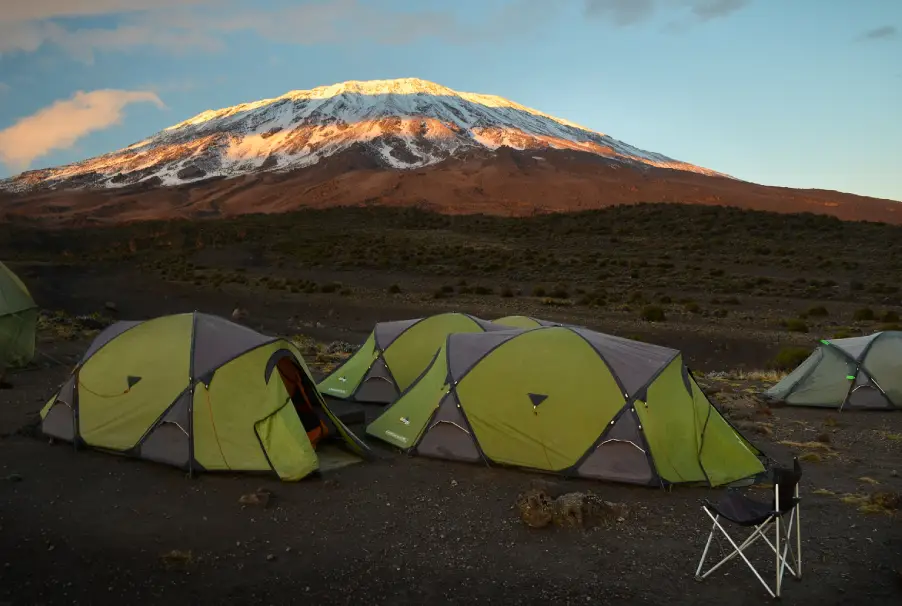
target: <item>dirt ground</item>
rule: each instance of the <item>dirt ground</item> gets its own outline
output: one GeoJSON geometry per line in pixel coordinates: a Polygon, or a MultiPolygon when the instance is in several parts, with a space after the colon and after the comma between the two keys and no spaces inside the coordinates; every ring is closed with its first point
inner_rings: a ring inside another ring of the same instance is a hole
{"type": "MultiPolygon", "coordinates": [[[[521,471],[406,457],[371,441],[379,458],[287,484],[265,476],[217,474],[191,478],[172,468],[49,443],[35,432],[38,413],[89,343],[98,319],[137,319],[195,310],[227,316],[240,306],[252,327],[305,340],[312,367],[319,373],[335,361],[318,343],[363,341],[376,321],[410,318],[446,310],[466,311],[488,319],[522,312],[679,348],[711,397],[734,424],[768,454],[787,465],[795,454],[803,459],[803,580],[785,580],[783,601],[796,604],[902,604],[902,523],[890,495],[902,493],[902,413],[842,412],[763,407],[753,395],[776,378],[765,370],[789,348],[809,348],[821,337],[878,330],[898,321],[899,289],[891,285],[902,264],[901,240],[876,228],[813,223],[807,236],[803,222],[786,228],[809,248],[802,259],[780,253],[783,221],[762,227],[750,220],[730,237],[721,234],[701,253],[690,230],[663,257],[656,234],[643,240],[604,230],[591,255],[552,247],[556,218],[540,226],[548,242],[516,225],[481,227],[477,220],[453,229],[403,231],[397,216],[345,244],[331,246],[327,230],[314,229],[314,242],[299,228],[268,249],[253,239],[254,223],[234,227],[239,244],[222,246],[215,225],[181,233],[158,225],[136,234],[35,236],[12,230],[0,253],[27,282],[44,312],[36,364],[8,377],[13,388],[0,390],[0,604],[210,603],[449,604],[761,604],[769,597],[740,561],[700,583],[693,577],[710,525],[699,504],[720,491],[685,487],[663,490],[587,481],[564,481],[521,471]],[[624,519],[592,529],[529,528],[518,519],[516,497],[537,485],[554,492],[590,491],[628,508],[624,519]],[[347,263],[349,242],[362,249],[404,241],[368,266],[347,263]],[[847,233],[859,229],[864,235],[841,264],[830,266],[825,252],[847,233]],[[273,492],[267,507],[238,502],[260,487],[273,492]],[[658,305],[668,320],[652,323],[642,316],[658,305]],[[176,249],[142,251],[152,237],[176,249]],[[565,281],[567,297],[551,292],[565,281]],[[590,282],[604,279],[604,296],[590,282]]],[[[774,570],[766,545],[754,550],[761,571],[774,570]]],[[[700,216],[694,223],[712,231],[729,219],[700,216]]],[[[660,208],[651,217],[669,232],[680,232],[660,208]]],[[[647,219],[639,215],[617,220],[634,231],[647,219]]],[[[723,540],[712,546],[714,557],[730,546],[723,540]]],[[[261,222],[262,235],[277,228],[261,222]]],[[[311,225],[306,216],[293,225],[311,225]]]]}
{"type": "MultiPolygon", "coordinates": [[[[38,411],[90,340],[90,335],[44,323],[37,366],[10,376],[13,387],[0,393],[0,604],[113,603],[293,603],[356,604],[491,603],[760,604],[768,596],[741,562],[701,583],[692,578],[710,525],[700,509],[700,499],[717,497],[717,491],[683,488],[668,491],[582,481],[563,481],[518,471],[406,457],[376,445],[378,460],[350,466],[290,485],[262,476],[206,475],[191,479],[171,468],[48,443],[33,431],[38,411]],[[557,492],[590,490],[629,509],[624,521],[594,529],[526,528],[514,507],[518,495],[536,484],[557,492]],[[266,508],[238,503],[241,496],[263,487],[274,493],[266,508]]],[[[868,494],[902,490],[902,414],[778,409],[769,414],[748,393],[761,385],[757,375],[735,375],[731,361],[688,355],[706,371],[730,371],[728,375],[703,381],[714,398],[762,449],[783,462],[803,454],[803,581],[786,581],[783,600],[800,604],[898,604],[902,598],[902,527],[897,513],[869,504],[868,494]]],[[[31,288],[46,307],[76,315],[101,311],[111,301],[120,317],[138,318],[193,309],[228,315],[236,304],[248,309],[251,320],[267,330],[311,335],[318,340],[361,342],[374,321],[432,313],[434,305],[403,298],[376,303],[335,295],[268,296],[249,291],[220,292],[165,282],[122,267],[65,267],[48,265],[31,267],[31,288]]],[[[702,330],[671,327],[657,337],[702,351],[709,338],[702,330]]],[[[760,360],[773,346],[763,337],[736,345],[734,358],[761,350],[760,360]]],[[[762,544],[756,552],[763,571],[773,564],[762,544]]],[[[714,543],[715,556],[729,545],[714,543]]],[[[485,308],[487,317],[502,310],[485,308]]]]}

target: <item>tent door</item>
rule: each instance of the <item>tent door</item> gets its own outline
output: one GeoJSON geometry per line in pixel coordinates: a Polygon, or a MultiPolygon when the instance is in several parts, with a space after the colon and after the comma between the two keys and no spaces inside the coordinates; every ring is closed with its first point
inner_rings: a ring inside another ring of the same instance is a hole
{"type": "Polygon", "coordinates": [[[285,404],[270,415],[255,423],[254,430],[258,440],[272,469],[284,480],[300,480],[318,468],[319,464],[317,456],[300,420],[289,398],[285,404]]]}

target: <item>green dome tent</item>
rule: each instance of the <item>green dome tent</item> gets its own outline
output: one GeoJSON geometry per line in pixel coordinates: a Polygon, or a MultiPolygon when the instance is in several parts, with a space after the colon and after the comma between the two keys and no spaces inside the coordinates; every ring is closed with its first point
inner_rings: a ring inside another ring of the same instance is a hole
{"type": "Polygon", "coordinates": [[[461,461],[495,463],[573,476],[648,485],[703,483],[716,486],[751,478],[764,471],[760,452],[722,417],[689,374],[679,351],[593,332],[579,327],[543,327],[526,330],[450,335],[421,379],[367,427],[367,433],[413,454],[461,461]]]}
{"type": "Polygon", "coordinates": [[[369,448],[348,430],[323,401],[298,350],[288,340],[266,336],[217,316],[187,313],[162,317],[142,322],[116,322],[97,336],[58,393],[41,410],[41,430],[45,435],[69,442],[167,464],[191,471],[272,471],[284,480],[299,480],[320,467],[314,443],[332,429],[356,455],[368,456],[369,448]]]}
{"type": "Polygon", "coordinates": [[[506,330],[506,328],[464,313],[451,312],[439,314],[425,318],[378,323],[359,350],[318,384],[319,390],[330,397],[360,402],[379,403],[392,403],[427,367],[449,334],[506,330]]]}
{"type": "Polygon", "coordinates": [[[507,327],[528,329],[543,326],[558,326],[562,324],[523,315],[509,315],[492,321],[493,322],[507,327]]]}
{"type": "Polygon", "coordinates": [[[36,327],[38,310],[26,286],[7,266],[0,262],[0,376],[7,366],[24,366],[33,359],[35,351],[36,327]]]}
{"type": "Polygon", "coordinates": [[[821,341],[821,345],[796,369],[763,394],[765,400],[789,405],[845,409],[902,409],[902,331],[884,331],[865,336],[821,341]]]}

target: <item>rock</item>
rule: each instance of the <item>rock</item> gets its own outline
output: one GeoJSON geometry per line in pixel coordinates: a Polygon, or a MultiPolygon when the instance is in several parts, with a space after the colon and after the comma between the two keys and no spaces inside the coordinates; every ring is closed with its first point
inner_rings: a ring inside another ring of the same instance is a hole
{"type": "Polygon", "coordinates": [[[266,560],[269,561],[274,561],[276,558],[277,557],[273,554],[269,554],[266,556],[266,560]]]}
{"type": "Polygon", "coordinates": [[[4,480],[11,482],[20,482],[24,479],[23,478],[20,474],[16,473],[11,473],[4,478],[4,480]]]}
{"type": "Polygon", "coordinates": [[[249,314],[246,310],[239,307],[236,307],[233,311],[231,315],[232,321],[238,322],[242,321],[248,318],[249,314]]]}
{"type": "Polygon", "coordinates": [[[518,496],[516,504],[521,520],[528,526],[535,528],[540,528],[548,526],[552,522],[553,516],[552,510],[553,506],[553,500],[545,491],[536,489],[531,489],[518,496]]]}
{"type": "Polygon", "coordinates": [[[560,527],[589,527],[625,521],[627,513],[626,505],[606,501],[591,492],[583,493],[575,492],[562,495],[554,501],[552,509],[553,522],[560,527]]]}
{"type": "Polygon", "coordinates": [[[271,492],[262,488],[258,488],[256,492],[243,495],[239,498],[239,503],[246,505],[251,505],[260,506],[266,508],[273,496],[271,492]]]}
{"type": "Polygon", "coordinates": [[[177,172],[176,175],[179,179],[195,179],[203,177],[207,174],[204,170],[200,168],[193,164],[190,164],[177,172]]]}

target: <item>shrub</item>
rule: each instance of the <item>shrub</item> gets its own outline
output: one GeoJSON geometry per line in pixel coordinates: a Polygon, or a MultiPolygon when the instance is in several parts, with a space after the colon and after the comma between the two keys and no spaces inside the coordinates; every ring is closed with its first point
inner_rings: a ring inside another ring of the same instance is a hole
{"type": "Polygon", "coordinates": [[[785,326],[788,331],[792,332],[807,333],[809,329],[807,324],[803,320],[799,319],[792,319],[785,322],[785,326]]]}
{"type": "Polygon", "coordinates": [[[333,293],[339,290],[340,286],[337,282],[332,282],[324,284],[319,288],[322,293],[333,293]]]}
{"type": "Polygon", "coordinates": [[[769,366],[772,370],[790,371],[794,369],[803,362],[811,353],[809,349],[798,347],[788,347],[780,350],[776,356],[770,361],[769,366]]]}
{"type": "Polygon", "coordinates": [[[388,288],[388,292],[392,294],[398,294],[402,292],[402,291],[401,287],[397,284],[393,284],[388,288]]]}
{"type": "Polygon", "coordinates": [[[661,322],[666,321],[666,316],[663,308],[653,305],[649,305],[642,308],[641,315],[642,319],[651,322],[661,322]]]}
{"type": "Polygon", "coordinates": [[[896,311],[892,310],[888,310],[881,316],[880,320],[885,323],[898,323],[900,320],[900,316],[896,311]]]}
{"type": "Polygon", "coordinates": [[[480,295],[489,295],[493,293],[493,288],[484,286],[478,285],[474,289],[475,294],[480,295]]]}
{"type": "Polygon", "coordinates": [[[689,312],[695,314],[700,313],[701,309],[698,303],[693,301],[689,301],[684,304],[684,309],[689,312]]]}
{"type": "Polygon", "coordinates": [[[853,291],[859,291],[864,290],[864,286],[861,282],[855,281],[851,281],[850,284],[850,290],[853,291]]]}
{"type": "Polygon", "coordinates": [[[569,294],[565,285],[557,284],[548,295],[552,298],[561,299],[569,299],[569,294]]]}
{"type": "Polygon", "coordinates": [[[875,319],[875,315],[872,309],[868,308],[863,308],[855,311],[853,317],[854,321],[865,321],[863,322],[872,321],[875,319]]]}
{"type": "Polygon", "coordinates": [[[659,298],[659,302],[662,304],[668,304],[672,303],[672,299],[670,296],[664,295],[659,298]]]}
{"type": "Polygon", "coordinates": [[[807,310],[806,315],[812,317],[825,317],[829,315],[828,310],[823,306],[815,306],[807,310]]]}
{"type": "Polygon", "coordinates": [[[443,285],[440,289],[442,293],[449,294],[454,292],[454,286],[452,285],[443,285]]]}
{"type": "Polygon", "coordinates": [[[716,310],[711,314],[715,317],[720,318],[724,318],[728,316],[728,310],[726,309],[721,308],[716,310]]]}
{"type": "Polygon", "coordinates": [[[546,295],[546,291],[543,287],[539,286],[536,286],[532,291],[532,295],[535,297],[545,297],[546,295]]]}
{"type": "Polygon", "coordinates": [[[515,294],[511,288],[509,287],[504,287],[501,292],[501,297],[506,298],[511,298],[515,296],[515,294]]]}

